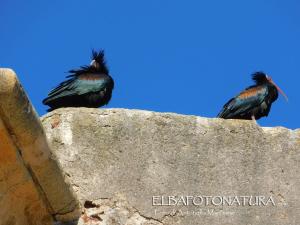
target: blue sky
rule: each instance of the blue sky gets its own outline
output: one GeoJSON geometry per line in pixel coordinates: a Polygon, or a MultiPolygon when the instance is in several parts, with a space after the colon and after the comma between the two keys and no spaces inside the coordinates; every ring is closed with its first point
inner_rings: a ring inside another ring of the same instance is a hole
{"type": "Polygon", "coordinates": [[[249,1],[231,0],[224,1],[176,0],[151,0],[106,1],[100,0],[88,1],[66,0],[38,1],[2,0],[0,4],[0,67],[9,67],[15,70],[35,107],[40,115],[45,114],[47,107],[40,103],[50,90],[65,78],[67,70],[89,63],[91,49],[105,49],[107,61],[112,75],[115,81],[115,89],[109,107],[143,109],[164,112],[172,112],[210,117],[215,117],[226,101],[251,84],[250,74],[258,70],[262,70],[269,74],[278,85],[285,91],[289,98],[288,104],[282,96],[273,104],[270,116],[258,122],[264,126],[282,126],[293,128],[300,128],[299,112],[300,58],[300,1],[295,0],[283,1],[253,0],[249,1]]]}

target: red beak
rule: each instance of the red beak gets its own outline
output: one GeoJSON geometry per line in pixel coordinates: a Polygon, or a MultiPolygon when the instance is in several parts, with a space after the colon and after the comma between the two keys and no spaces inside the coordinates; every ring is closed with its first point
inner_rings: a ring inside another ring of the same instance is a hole
{"type": "Polygon", "coordinates": [[[288,98],[286,94],[272,81],[274,80],[269,80],[270,82],[271,83],[275,86],[278,91],[283,95],[287,102],[288,100],[288,98]]]}

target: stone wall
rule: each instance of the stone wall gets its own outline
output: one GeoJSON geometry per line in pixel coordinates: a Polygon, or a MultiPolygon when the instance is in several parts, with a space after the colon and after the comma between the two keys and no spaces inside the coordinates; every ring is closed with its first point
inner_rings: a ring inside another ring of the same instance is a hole
{"type": "Polygon", "coordinates": [[[79,217],[81,211],[79,207],[79,203],[73,193],[71,188],[61,170],[56,160],[52,156],[42,125],[35,111],[17,78],[13,70],[0,68],[0,225],[48,225],[53,224],[53,220],[68,221],[79,217]]]}
{"type": "Polygon", "coordinates": [[[290,130],[282,127],[272,128],[263,128],[251,121],[212,119],[168,113],[158,113],[138,110],[66,108],[54,111],[44,116],[42,120],[50,145],[62,168],[64,173],[68,177],[79,200],[84,207],[82,216],[71,224],[93,224],[156,225],[160,224],[169,225],[179,224],[188,225],[204,224],[229,225],[297,225],[300,220],[300,152],[300,130],[290,130]]]}

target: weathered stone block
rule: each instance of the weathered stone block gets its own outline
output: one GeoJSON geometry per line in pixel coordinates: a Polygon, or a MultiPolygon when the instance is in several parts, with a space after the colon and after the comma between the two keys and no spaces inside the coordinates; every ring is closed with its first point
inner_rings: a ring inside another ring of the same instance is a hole
{"type": "Polygon", "coordinates": [[[16,74],[11,69],[0,69],[0,162],[0,224],[17,225],[43,225],[50,224],[53,218],[63,221],[78,218],[79,214],[79,205],[77,200],[73,194],[72,190],[66,181],[56,161],[51,153],[43,128],[37,115],[27,96],[17,78],[16,74]]]}
{"type": "Polygon", "coordinates": [[[42,118],[43,124],[51,146],[65,173],[69,178],[78,197],[85,208],[84,214],[74,224],[119,224],[130,225],[162,224],[169,225],[179,224],[188,225],[192,224],[245,225],[263,225],[267,224],[282,225],[297,225],[300,220],[300,174],[300,130],[291,130],[284,128],[263,128],[250,121],[212,119],[168,113],[157,113],[139,110],[66,108],[53,111],[42,118]],[[194,205],[191,201],[186,205],[181,200],[181,204],[171,205],[181,197],[196,200],[194,205]],[[172,199],[168,206],[160,206],[168,203],[168,195],[172,199]],[[208,204],[203,201],[200,205],[200,197],[207,200],[208,204]]]}

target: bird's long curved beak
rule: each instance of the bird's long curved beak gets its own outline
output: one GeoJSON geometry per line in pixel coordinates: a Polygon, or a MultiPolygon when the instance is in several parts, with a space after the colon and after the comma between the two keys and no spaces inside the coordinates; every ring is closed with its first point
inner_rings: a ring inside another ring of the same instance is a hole
{"type": "Polygon", "coordinates": [[[279,92],[283,95],[286,100],[287,101],[288,101],[288,97],[287,96],[279,87],[280,86],[278,86],[274,83],[275,82],[271,80],[270,82],[274,85],[279,92]]]}

